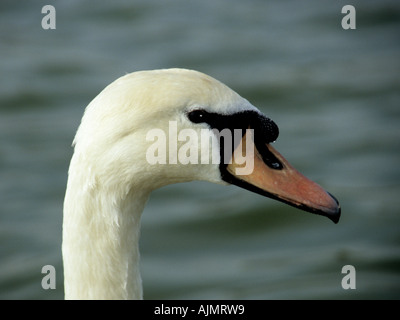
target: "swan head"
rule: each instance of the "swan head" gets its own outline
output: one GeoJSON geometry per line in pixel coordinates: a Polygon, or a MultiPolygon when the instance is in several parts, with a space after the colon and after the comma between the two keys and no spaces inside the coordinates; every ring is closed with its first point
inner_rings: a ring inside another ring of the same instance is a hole
{"type": "Polygon", "coordinates": [[[118,191],[121,198],[129,194],[132,189],[148,192],[168,184],[198,180],[204,180],[221,184],[233,184],[310,212],[326,216],[336,223],[339,219],[340,207],[336,199],[318,185],[297,172],[270,144],[277,139],[279,132],[277,125],[249,102],[222,83],[200,72],[182,69],[167,69],[131,73],[119,78],[103,90],[87,107],[74,141],[75,151],[71,164],[77,163],[81,169],[73,171],[84,178],[87,188],[99,188],[118,191]]]}

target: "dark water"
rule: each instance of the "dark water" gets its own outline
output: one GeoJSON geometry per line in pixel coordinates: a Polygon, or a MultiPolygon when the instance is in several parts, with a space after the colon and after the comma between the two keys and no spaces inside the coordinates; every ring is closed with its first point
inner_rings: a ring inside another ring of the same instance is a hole
{"type": "Polygon", "coordinates": [[[73,137],[85,107],[102,88],[119,76],[135,70],[180,67],[197,69],[213,76],[230,86],[272,118],[280,127],[280,136],[275,145],[298,169],[333,193],[342,203],[342,218],[337,226],[325,218],[309,214],[234,187],[226,187],[200,182],[169,186],[155,191],[143,214],[141,243],[142,269],[145,298],[312,299],[400,299],[400,293],[400,55],[400,5],[398,1],[352,1],[357,13],[356,30],[343,30],[341,8],[349,2],[308,0],[298,1],[121,1],[100,2],[88,1],[56,1],[56,30],[42,30],[41,25],[43,1],[1,1],[0,9],[0,299],[62,299],[63,285],[61,251],[62,206],[73,137]],[[54,265],[57,272],[57,290],[43,290],[41,268],[46,264],[54,265]],[[344,290],[341,285],[343,265],[353,265],[356,270],[356,290],[344,290]]]}

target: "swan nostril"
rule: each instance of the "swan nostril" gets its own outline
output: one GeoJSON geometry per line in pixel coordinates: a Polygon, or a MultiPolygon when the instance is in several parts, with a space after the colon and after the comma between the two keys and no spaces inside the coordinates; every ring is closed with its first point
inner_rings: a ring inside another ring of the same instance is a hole
{"type": "Polygon", "coordinates": [[[270,150],[269,150],[267,145],[261,141],[257,141],[256,144],[257,149],[261,156],[265,164],[272,169],[277,170],[281,170],[285,167],[283,165],[270,150]]]}

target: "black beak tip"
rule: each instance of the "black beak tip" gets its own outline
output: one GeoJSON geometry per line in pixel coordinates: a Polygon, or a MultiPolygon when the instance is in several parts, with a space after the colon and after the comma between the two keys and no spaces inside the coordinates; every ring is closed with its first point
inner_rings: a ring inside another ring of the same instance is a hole
{"type": "Polygon", "coordinates": [[[332,221],[336,224],[339,222],[341,214],[341,207],[338,201],[333,195],[328,192],[329,195],[333,198],[337,205],[332,211],[326,213],[326,216],[332,221]]]}

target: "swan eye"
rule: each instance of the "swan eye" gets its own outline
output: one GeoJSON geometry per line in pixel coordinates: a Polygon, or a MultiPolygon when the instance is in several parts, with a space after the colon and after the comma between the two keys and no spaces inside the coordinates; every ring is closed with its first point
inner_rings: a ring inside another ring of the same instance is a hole
{"type": "Polygon", "coordinates": [[[194,110],[188,113],[188,119],[194,123],[199,123],[206,122],[206,118],[207,112],[199,109],[200,110],[194,110]]]}

